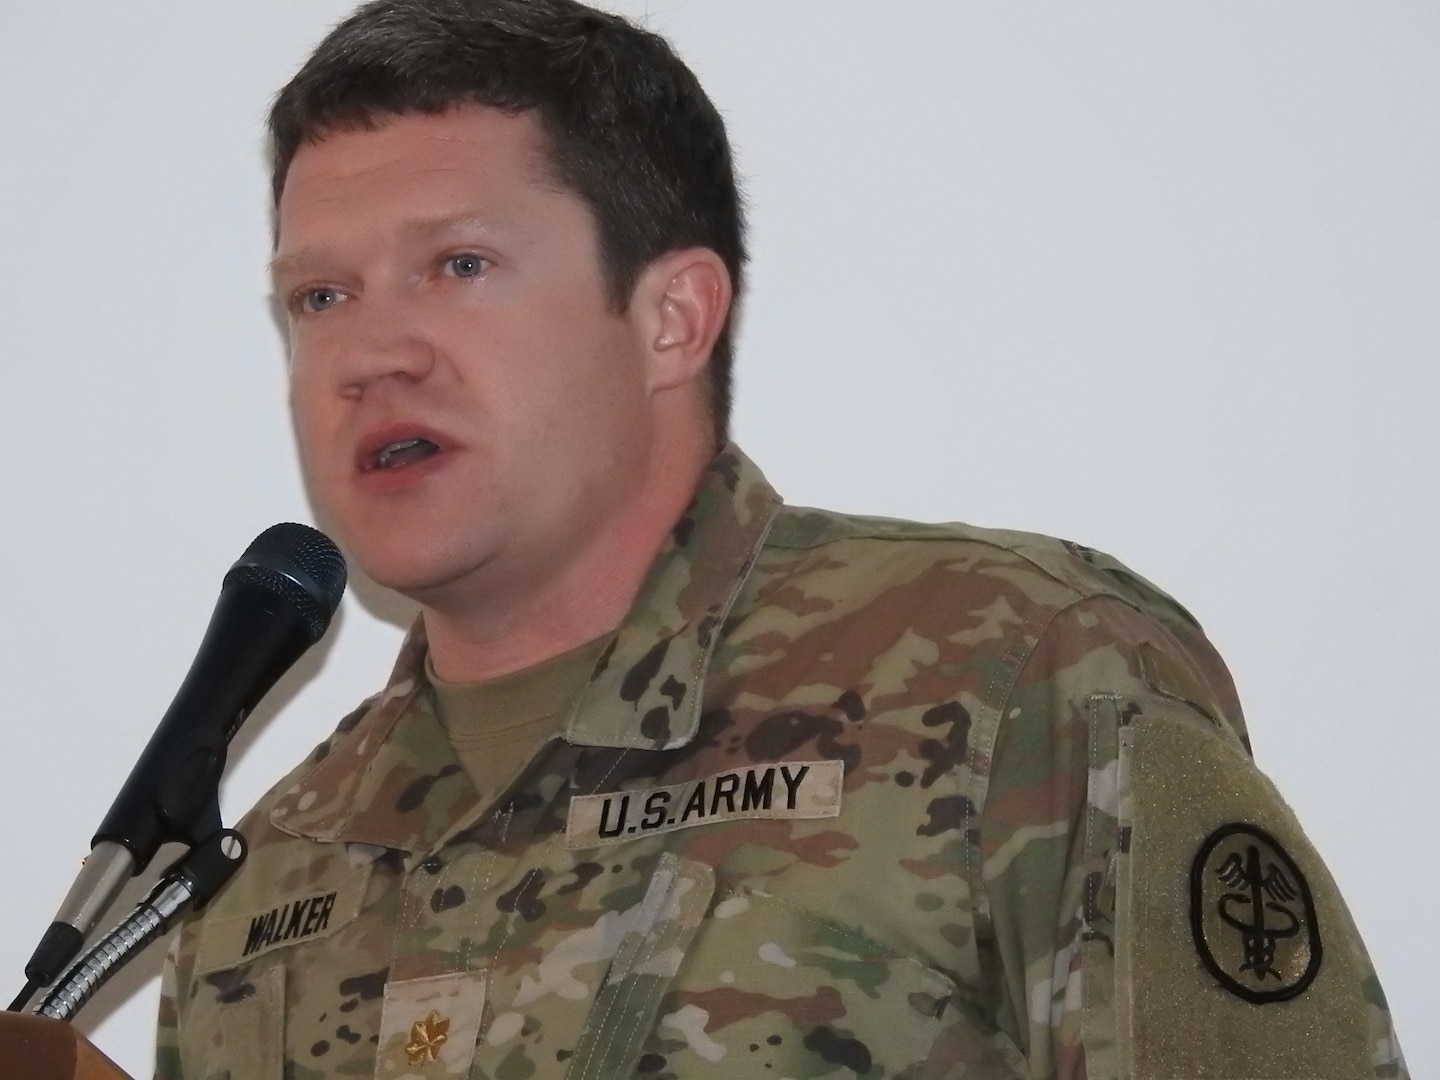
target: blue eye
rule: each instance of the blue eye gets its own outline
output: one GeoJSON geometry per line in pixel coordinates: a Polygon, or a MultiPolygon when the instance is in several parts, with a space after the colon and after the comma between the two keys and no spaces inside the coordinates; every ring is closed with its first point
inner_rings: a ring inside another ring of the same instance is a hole
{"type": "Polygon", "coordinates": [[[473,278],[479,276],[489,263],[481,256],[471,253],[462,253],[448,258],[446,264],[449,271],[459,278],[473,278]]]}
{"type": "Polygon", "coordinates": [[[302,291],[297,297],[297,303],[301,310],[312,313],[317,313],[332,307],[341,300],[341,293],[336,289],[324,287],[302,291]]]}

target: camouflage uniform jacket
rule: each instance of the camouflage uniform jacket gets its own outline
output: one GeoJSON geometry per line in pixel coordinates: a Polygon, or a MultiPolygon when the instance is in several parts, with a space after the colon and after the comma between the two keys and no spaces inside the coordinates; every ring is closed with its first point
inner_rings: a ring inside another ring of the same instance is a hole
{"type": "Polygon", "coordinates": [[[1376,979],[1332,881],[1283,802],[1252,764],[1231,683],[1219,660],[1185,611],[1112,559],[1042,536],[846,516],[783,506],[753,465],[731,447],[719,456],[557,737],[544,745],[500,797],[482,805],[438,726],[420,674],[425,643],[413,633],[386,690],[360,708],[242,822],[253,849],[241,875],[179,935],[164,979],[157,1075],[168,1080],[317,1080],[330,1077],[639,1078],[1392,1077],[1405,1075],[1376,979]]]}

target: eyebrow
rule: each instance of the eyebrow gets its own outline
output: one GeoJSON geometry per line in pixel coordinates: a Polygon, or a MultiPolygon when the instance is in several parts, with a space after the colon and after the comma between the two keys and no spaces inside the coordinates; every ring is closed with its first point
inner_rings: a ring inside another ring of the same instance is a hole
{"type": "MultiPolygon", "coordinates": [[[[409,243],[431,241],[453,234],[472,236],[481,235],[527,241],[530,233],[509,220],[475,212],[463,212],[434,218],[413,219],[402,224],[399,231],[403,241],[409,243]]],[[[268,272],[272,281],[283,274],[303,271],[306,267],[323,261],[323,253],[317,248],[303,248],[295,252],[278,255],[268,263],[268,272]]]]}

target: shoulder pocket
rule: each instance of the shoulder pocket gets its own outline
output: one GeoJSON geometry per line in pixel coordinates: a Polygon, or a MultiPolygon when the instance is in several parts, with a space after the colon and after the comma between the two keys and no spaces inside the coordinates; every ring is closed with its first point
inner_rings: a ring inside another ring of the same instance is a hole
{"type": "Polygon", "coordinates": [[[1123,700],[1092,699],[1092,775],[1109,794],[1092,802],[1092,851],[1107,832],[1112,841],[1105,882],[1113,888],[1113,966],[1099,969],[1111,979],[1101,996],[1113,995],[1114,1030],[1100,1041],[1123,1075],[1284,1078],[1300,1075],[1369,1075],[1374,1031],[1363,989],[1373,974],[1335,883],[1284,800],[1229,733],[1181,702],[1158,694],[1123,700]]]}

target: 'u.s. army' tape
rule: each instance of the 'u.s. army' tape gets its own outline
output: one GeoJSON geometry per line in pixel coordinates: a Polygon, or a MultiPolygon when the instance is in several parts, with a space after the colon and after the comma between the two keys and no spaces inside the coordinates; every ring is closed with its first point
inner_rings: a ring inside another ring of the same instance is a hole
{"type": "Polygon", "coordinates": [[[566,843],[569,848],[587,848],[696,826],[740,819],[813,819],[839,816],[845,764],[840,760],[751,765],[680,784],[577,797],[571,800],[566,827],[566,843]]]}

